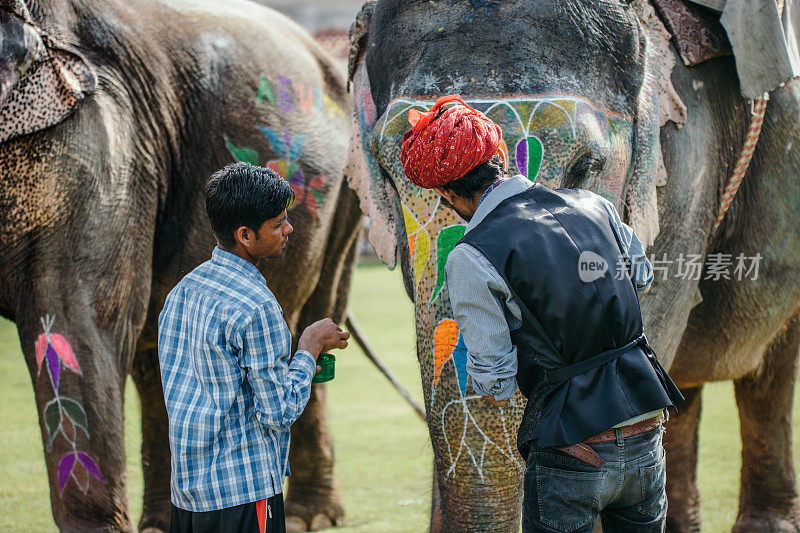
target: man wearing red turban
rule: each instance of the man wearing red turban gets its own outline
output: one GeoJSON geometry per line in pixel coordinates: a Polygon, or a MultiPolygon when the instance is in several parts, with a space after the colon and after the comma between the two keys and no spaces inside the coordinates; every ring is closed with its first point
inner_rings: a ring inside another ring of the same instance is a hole
{"type": "Polygon", "coordinates": [[[662,441],[664,410],[683,399],[646,342],[638,297],[649,289],[653,270],[634,231],[622,222],[612,203],[595,194],[581,189],[552,190],[519,176],[506,177],[501,129],[481,112],[466,105],[458,95],[441,97],[428,112],[409,111],[410,130],[403,137],[401,160],[407,177],[418,186],[432,189],[442,197],[442,202],[468,221],[464,237],[448,256],[445,271],[451,306],[468,350],[467,367],[474,390],[493,406],[503,407],[519,388],[528,401],[516,441],[521,455],[527,458],[524,486],[523,532],[590,531],[598,514],[606,531],[662,532],[666,515],[665,474],[662,441]],[[444,109],[445,103],[461,103],[444,109]]]}

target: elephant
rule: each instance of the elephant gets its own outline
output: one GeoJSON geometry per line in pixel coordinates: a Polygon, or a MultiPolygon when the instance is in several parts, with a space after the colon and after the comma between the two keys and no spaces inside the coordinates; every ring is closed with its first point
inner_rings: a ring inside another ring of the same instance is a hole
{"type": "Polygon", "coordinates": [[[443,273],[448,253],[464,234],[464,222],[441,204],[436,193],[416,187],[405,177],[399,154],[410,110],[426,111],[442,95],[457,93],[503,128],[502,156],[510,171],[552,188],[586,188],[610,200],[648,248],[656,279],[641,303],[647,337],[659,359],[687,398],[667,424],[668,531],[699,531],[699,499],[695,477],[701,386],[708,381],[734,380],[743,440],[740,508],[734,531],[800,531],[800,512],[792,460],[791,407],[800,338],[800,171],[800,84],[791,81],[771,93],[761,134],[742,186],[717,230],[721,196],[744,143],[751,108],[740,94],[734,59],[723,55],[691,68],[676,60],[678,52],[652,5],[642,0],[380,0],[366,2],[350,29],[349,79],[354,97],[352,138],[345,173],[370,221],[370,242],[390,269],[399,262],[408,296],[414,301],[418,356],[435,465],[431,531],[518,531],[521,509],[520,492],[525,460],[515,450],[514,437],[525,401],[519,392],[505,408],[490,407],[476,397],[466,371],[467,350],[452,314],[443,273]]]}
{"type": "MultiPolygon", "coordinates": [[[[54,520],[62,531],[135,531],[128,509],[123,438],[123,389],[131,373],[141,400],[143,443],[144,503],[138,531],[167,531],[170,509],[168,427],[156,351],[157,318],[168,292],[180,278],[209,257],[215,243],[205,212],[205,183],[213,172],[235,160],[270,167],[290,182],[296,197],[288,213],[295,230],[285,256],[259,264],[278,300],[295,339],[303,327],[327,315],[342,320],[357,250],[362,217],[355,193],[344,184],[350,105],[343,71],[304,30],[284,16],[249,1],[169,0],[2,0],[0,82],[0,314],[15,322],[35,393],[54,520]]],[[[332,443],[325,417],[325,386],[315,385],[305,414],[295,426],[286,514],[301,529],[335,523],[344,513],[334,476],[332,443]]]]}

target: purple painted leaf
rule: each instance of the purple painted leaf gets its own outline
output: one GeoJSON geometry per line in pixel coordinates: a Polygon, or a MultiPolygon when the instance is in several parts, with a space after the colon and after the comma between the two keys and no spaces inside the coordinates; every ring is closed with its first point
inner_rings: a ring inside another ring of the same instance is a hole
{"type": "Polygon", "coordinates": [[[95,462],[86,454],[82,452],[78,452],[78,457],[81,462],[87,471],[89,473],[98,480],[104,483],[106,482],[99,469],[95,462]]]}
{"type": "Polygon", "coordinates": [[[297,169],[291,176],[290,183],[300,186],[304,186],[305,182],[304,175],[302,169],[297,169]]]}
{"type": "Polygon", "coordinates": [[[519,172],[527,177],[528,170],[527,166],[528,160],[528,153],[527,138],[523,137],[518,143],[515,150],[516,160],[516,164],[519,172]]]}
{"type": "Polygon", "coordinates": [[[67,482],[75,464],[76,457],[75,453],[70,452],[62,457],[58,466],[58,483],[60,492],[62,493],[67,482]]]}
{"type": "Polygon", "coordinates": [[[48,344],[46,350],[46,356],[51,377],[53,383],[56,390],[57,391],[59,385],[60,373],[60,367],[59,358],[52,344],[48,344]]]}

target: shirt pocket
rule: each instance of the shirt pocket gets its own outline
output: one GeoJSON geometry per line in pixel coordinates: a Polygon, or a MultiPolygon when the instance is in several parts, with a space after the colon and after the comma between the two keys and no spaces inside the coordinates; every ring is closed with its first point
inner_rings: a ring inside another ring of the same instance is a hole
{"type": "Polygon", "coordinates": [[[606,471],[587,472],[564,470],[536,465],[536,476],[539,517],[540,521],[556,530],[567,533],[577,530],[591,522],[598,511],[601,492],[607,475],[606,471]]]}

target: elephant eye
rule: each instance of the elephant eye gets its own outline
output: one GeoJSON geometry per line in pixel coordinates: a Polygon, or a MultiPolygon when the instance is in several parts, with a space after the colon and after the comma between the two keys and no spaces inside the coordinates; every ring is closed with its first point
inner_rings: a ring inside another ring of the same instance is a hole
{"type": "Polygon", "coordinates": [[[605,167],[606,158],[592,151],[587,151],[579,155],[566,167],[564,176],[562,182],[562,188],[578,188],[582,186],[590,176],[599,172],[605,167]]]}

